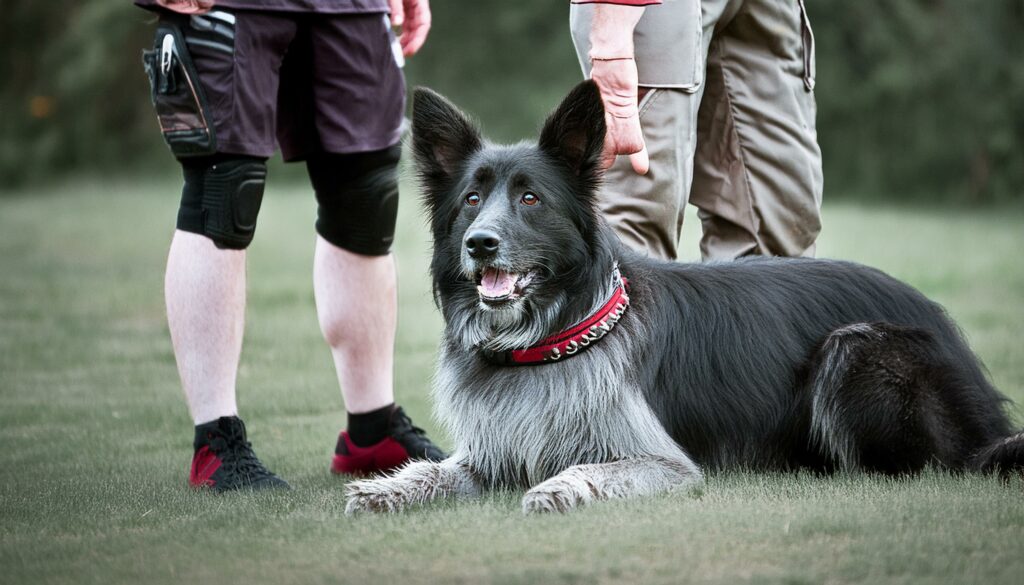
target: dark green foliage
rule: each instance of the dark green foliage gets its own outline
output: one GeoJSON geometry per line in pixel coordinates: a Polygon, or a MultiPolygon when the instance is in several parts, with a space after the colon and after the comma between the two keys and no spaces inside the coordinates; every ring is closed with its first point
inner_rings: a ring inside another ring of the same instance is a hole
{"type": "MultiPolygon", "coordinates": [[[[898,193],[906,197],[980,202],[1024,198],[1024,0],[807,0],[817,37],[819,136],[825,155],[827,197],[898,193]]],[[[7,186],[71,171],[101,172],[140,168],[168,168],[169,156],[159,138],[139,60],[140,49],[151,42],[151,16],[125,0],[81,0],[77,2],[0,1],[0,174],[7,186]]],[[[409,83],[432,86],[478,116],[489,136],[503,141],[532,137],[546,113],[581,76],[568,32],[568,0],[434,0],[434,29],[423,51],[408,62],[409,83]]]]}
{"type": "Polygon", "coordinates": [[[825,155],[826,192],[842,191],[900,193],[910,196],[941,196],[972,202],[1024,197],[1024,3],[1020,0],[858,0],[807,0],[818,43],[818,69],[819,139],[825,155]]]}
{"type": "Polygon", "coordinates": [[[78,2],[0,1],[0,112],[0,173],[6,186],[47,177],[57,172],[73,171],[124,170],[166,154],[148,98],[147,81],[141,65],[141,49],[152,41],[151,15],[122,0],[85,0],[78,2]]]}

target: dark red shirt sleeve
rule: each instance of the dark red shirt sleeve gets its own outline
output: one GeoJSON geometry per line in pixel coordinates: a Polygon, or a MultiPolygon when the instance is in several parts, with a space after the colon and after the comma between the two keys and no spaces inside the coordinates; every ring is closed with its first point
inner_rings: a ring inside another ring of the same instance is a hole
{"type": "Polygon", "coordinates": [[[644,6],[661,4],[663,0],[571,0],[571,3],[576,4],[599,3],[634,6],[644,6]]]}

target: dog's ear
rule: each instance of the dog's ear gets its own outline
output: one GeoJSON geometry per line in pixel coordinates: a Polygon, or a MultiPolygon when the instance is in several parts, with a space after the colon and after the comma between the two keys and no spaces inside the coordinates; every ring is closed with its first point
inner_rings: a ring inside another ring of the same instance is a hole
{"type": "Polygon", "coordinates": [[[479,130],[461,111],[442,96],[427,88],[416,88],[413,97],[413,111],[412,138],[414,154],[418,170],[430,192],[448,189],[456,173],[466,159],[481,148],[482,142],[479,130]]]}
{"type": "Polygon", "coordinates": [[[600,172],[600,166],[606,130],[603,104],[597,84],[589,80],[577,85],[547,119],[541,133],[539,144],[540,148],[566,163],[572,171],[583,179],[589,181],[596,180],[600,172]]]}

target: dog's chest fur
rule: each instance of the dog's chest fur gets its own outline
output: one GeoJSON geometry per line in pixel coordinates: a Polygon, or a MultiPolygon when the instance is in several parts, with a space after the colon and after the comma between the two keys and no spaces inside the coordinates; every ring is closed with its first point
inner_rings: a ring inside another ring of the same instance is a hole
{"type": "Polygon", "coordinates": [[[633,366],[628,363],[628,344],[620,336],[611,335],[589,351],[560,363],[515,367],[492,366],[450,344],[443,348],[435,386],[438,414],[456,443],[456,456],[464,459],[484,483],[493,486],[532,486],[576,464],[607,462],[642,456],[679,457],[681,449],[667,435],[628,374],[633,366]]]}

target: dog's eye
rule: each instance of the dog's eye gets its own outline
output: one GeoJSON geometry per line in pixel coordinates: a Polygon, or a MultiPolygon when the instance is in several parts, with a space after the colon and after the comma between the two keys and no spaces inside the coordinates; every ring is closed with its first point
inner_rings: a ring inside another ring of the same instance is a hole
{"type": "Polygon", "coordinates": [[[481,199],[479,194],[475,192],[472,192],[466,195],[465,200],[466,204],[470,206],[477,206],[480,202],[481,199]]]}
{"type": "Polygon", "coordinates": [[[521,199],[521,203],[525,205],[531,206],[535,205],[540,202],[539,197],[533,193],[528,192],[523,195],[521,199]]]}

